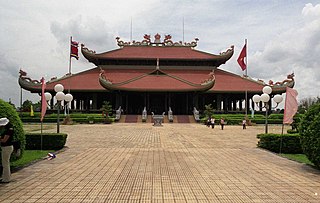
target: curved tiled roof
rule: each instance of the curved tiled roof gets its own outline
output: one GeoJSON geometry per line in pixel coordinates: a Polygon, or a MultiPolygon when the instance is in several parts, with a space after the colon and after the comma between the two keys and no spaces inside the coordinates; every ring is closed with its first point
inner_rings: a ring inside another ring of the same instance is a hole
{"type": "MultiPolygon", "coordinates": [[[[195,91],[202,91],[206,89],[210,92],[225,92],[223,93],[242,92],[246,91],[253,93],[261,93],[262,89],[265,85],[252,79],[240,76],[217,68],[214,72],[215,82],[214,86],[210,89],[199,86],[204,80],[208,79],[209,70],[167,70],[163,73],[158,75],[152,74],[150,69],[121,69],[113,68],[111,69],[104,69],[106,76],[111,82],[113,84],[118,84],[118,88],[125,90],[132,89],[132,91],[143,91],[147,89],[157,91],[164,91],[166,90],[179,92],[180,91],[189,91],[192,89],[195,91]]],[[[100,83],[99,80],[100,68],[97,67],[92,69],[75,74],[67,76],[54,80],[48,81],[46,87],[46,91],[54,91],[54,87],[56,84],[60,84],[64,85],[65,89],[69,89],[74,92],[107,91],[100,83]]],[[[19,77],[19,83],[21,87],[32,92],[41,92],[41,84],[32,82],[31,80],[23,77],[19,77]]],[[[273,93],[281,93],[285,92],[286,87],[294,87],[294,81],[281,86],[273,86],[273,93]]],[[[117,86],[113,86],[114,89],[117,86]]]]}

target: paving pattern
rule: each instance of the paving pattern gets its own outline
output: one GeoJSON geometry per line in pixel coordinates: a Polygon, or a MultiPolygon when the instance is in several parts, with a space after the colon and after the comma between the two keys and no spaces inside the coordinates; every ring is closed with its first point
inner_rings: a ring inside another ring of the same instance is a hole
{"type": "MultiPolygon", "coordinates": [[[[320,202],[320,172],[308,166],[278,156],[267,151],[256,148],[256,133],[263,133],[263,127],[249,127],[244,131],[241,126],[226,126],[225,130],[221,130],[218,125],[214,130],[198,124],[165,124],[161,127],[153,127],[151,123],[139,124],[133,124],[119,123],[110,125],[84,125],[62,126],[61,131],[68,133],[67,150],[58,154],[56,159],[39,161],[35,164],[13,174],[14,182],[4,185],[0,185],[0,202],[142,202],[178,203],[183,202],[320,202]]],[[[269,132],[281,132],[281,126],[270,126],[269,132]]]]}

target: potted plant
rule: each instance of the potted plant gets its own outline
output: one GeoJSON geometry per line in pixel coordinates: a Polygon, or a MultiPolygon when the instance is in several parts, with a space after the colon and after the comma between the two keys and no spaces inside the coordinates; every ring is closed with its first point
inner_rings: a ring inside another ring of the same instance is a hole
{"type": "Polygon", "coordinates": [[[104,117],[104,122],[105,124],[109,124],[111,123],[111,119],[109,117],[110,111],[112,114],[112,106],[109,101],[104,101],[104,102],[101,109],[102,111],[102,113],[104,117]]]}

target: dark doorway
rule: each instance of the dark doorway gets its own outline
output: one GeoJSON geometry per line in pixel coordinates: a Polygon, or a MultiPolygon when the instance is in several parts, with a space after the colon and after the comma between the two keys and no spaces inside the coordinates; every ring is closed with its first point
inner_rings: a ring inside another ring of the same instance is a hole
{"type": "Polygon", "coordinates": [[[144,106],[144,94],[142,93],[130,93],[132,94],[128,94],[128,98],[127,105],[128,105],[127,110],[127,114],[142,114],[142,113],[144,106]]]}
{"type": "Polygon", "coordinates": [[[188,113],[188,109],[189,109],[187,105],[188,105],[188,97],[187,93],[175,93],[177,94],[173,94],[171,98],[172,110],[174,115],[187,115],[188,113]]]}
{"type": "Polygon", "coordinates": [[[162,114],[163,112],[167,112],[167,109],[165,109],[166,96],[165,93],[150,93],[149,96],[149,112],[154,112],[154,114],[162,114]]]}

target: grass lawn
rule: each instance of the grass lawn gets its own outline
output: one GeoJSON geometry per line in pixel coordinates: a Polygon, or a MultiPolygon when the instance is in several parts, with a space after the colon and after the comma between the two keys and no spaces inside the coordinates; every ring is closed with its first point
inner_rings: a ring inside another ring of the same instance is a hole
{"type": "Polygon", "coordinates": [[[18,160],[11,162],[11,168],[13,169],[18,168],[29,165],[30,164],[35,161],[42,159],[47,156],[48,153],[53,151],[41,150],[25,150],[22,158],[18,160]]]}
{"type": "Polygon", "coordinates": [[[303,163],[314,166],[312,162],[310,162],[308,158],[307,159],[306,155],[302,154],[280,154],[280,156],[287,158],[291,160],[297,161],[298,162],[303,163]]]}

